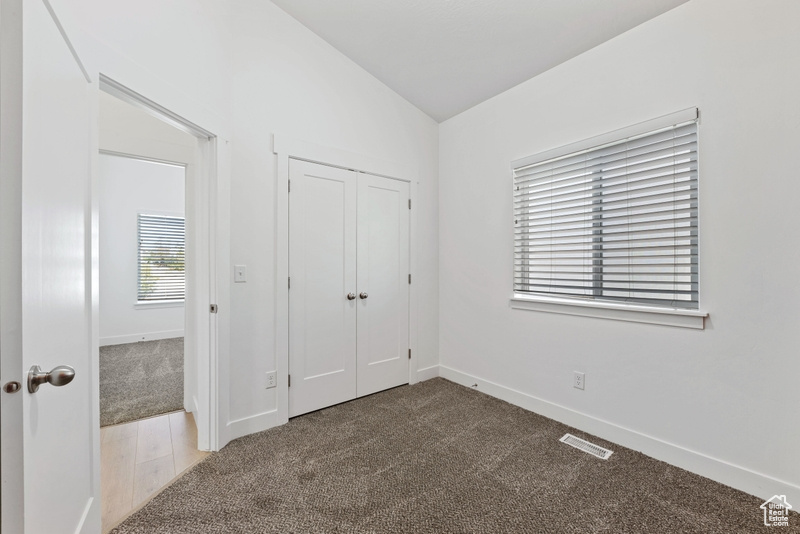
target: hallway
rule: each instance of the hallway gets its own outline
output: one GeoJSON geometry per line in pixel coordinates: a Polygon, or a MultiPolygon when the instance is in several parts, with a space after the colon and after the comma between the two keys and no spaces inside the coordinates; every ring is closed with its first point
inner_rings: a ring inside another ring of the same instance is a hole
{"type": "Polygon", "coordinates": [[[211,453],[196,450],[197,430],[192,414],[180,411],[146,419],[101,428],[101,479],[103,506],[102,515],[102,530],[107,532],[127,515],[145,503],[187,469],[211,453]]]}

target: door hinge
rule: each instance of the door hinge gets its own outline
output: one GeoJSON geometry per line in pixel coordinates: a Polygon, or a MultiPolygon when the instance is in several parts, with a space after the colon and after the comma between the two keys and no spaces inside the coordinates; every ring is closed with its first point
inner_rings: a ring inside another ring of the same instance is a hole
{"type": "Polygon", "coordinates": [[[411,350],[409,347],[408,354],[408,359],[411,359],[411,350]]]}
{"type": "Polygon", "coordinates": [[[411,274],[409,274],[408,277],[408,283],[411,284],[411,274]]]}
{"type": "Polygon", "coordinates": [[[291,180],[288,180],[288,191],[290,194],[291,190],[291,180]]]}
{"type": "Polygon", "coordinates": [[[291,286],[291,279],[292,278],[288,277],[288,286],[289,290],[291,286]]]}
{"type": "Polygon", "coordinates": [[[288,375],[288,387],[291,387],[291,375],[288,375]]]}
{"type": "Polygon", "coordinates": [[[408,199],[408,207],[410,211],[411,208],[411,199],[408,199]]]}
{"type": "Polygon", "coordinates": [[[210,304],[210,313],[217,313],[218,311],[218,306],[215,304],[210,304]]]}

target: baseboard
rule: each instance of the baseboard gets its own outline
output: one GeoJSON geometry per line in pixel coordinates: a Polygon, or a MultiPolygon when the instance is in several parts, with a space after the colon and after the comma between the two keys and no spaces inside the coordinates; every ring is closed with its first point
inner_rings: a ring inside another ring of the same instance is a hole
{"type": "Polygon", "coordinates": [[[99,531],[101,524],[101,513],[99,505],[100,501],[101,500],[91,496],[88,500],[83,513],[74,532],[75,534],[92,533],[99,531]]]}
{"type": "Polygon", "coordinates": [[[708,478],[765,500],[775,495],[785,495],[790,503],[800,503],[800,486],[733,464],[706,455],[571,409],[468,374],[440,364],[439,369],[440,376],[453,382],[469,387],[477,385],[476,389],[489,395],[609,441],[640,452],[651,457],[708,478]]]}
{"type": "Polygon", "coordinates": [[[254,433],[269,429],[278,425],[277,410],[273,410],[262,413],[229,422],[227,426],[228,436],[229,441],[254,433]]]}
{"type": "Polygon", "coordinates": [[[99,343],[100,346],[106,346],[123,344],[146,341],[184,337],[184,330],[181,329],[138,334],[133,334],[118,336],[112,336],[100,338],[99,343]]]}
{"type": "Polygon", "coordinates": [[[438,377],[440,376],[440,372],[439,365],[435,365],[426,368],[417,370],[417,377],[418,381],[423,381],[438,377]]]}

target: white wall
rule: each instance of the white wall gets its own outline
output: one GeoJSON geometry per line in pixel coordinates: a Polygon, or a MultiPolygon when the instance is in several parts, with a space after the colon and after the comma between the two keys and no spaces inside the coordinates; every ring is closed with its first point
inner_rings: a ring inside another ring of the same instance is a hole
{"type": "Polygon", "coordinates": [[[185,169],[181,166],[169,165],[112,155],[100,154],[100,214],[99,225],[100,235],[99,250],[100,272],[100,346],[184,336],[184,307],[182,302],[165,307],[137,307],[138,253],[137,214],[142,213],[185,216],[185,169]]]}
{"type": "Polygon", "coordinates": [[[800,82],[800,1],[693,0],[440,125],[440,345],[442,374],[463,382],[478,380],[479,387],[600,435],[761,496],[787,493],[790,502],[800,502],[800,426],[794,423],[798,400],[800,325],[800,216],[796,156],[800,142],[800,107],[796,92],[800,82]],[[700,306],[711,314],[703,331],[510,309],[512,258],[512,201],[509,166],[512,160],[693,106],[700,107],[700,306]],[[586,391],[572,388],[572,371],[586,372],[586,391]]]}
{"type": "Polygon", "coordinates": [[[99,132],[99,148],[104,151],[133,155],[156,160],[180,163],[190,168],[195,164],[197,145],[197,138],[174,127],[148,113],[104,92],[100,92],[98,120],[99,132]]]}
{"type": "Polygon", "coordinates": [[[274,390],[265,390],[255,377],[263,377],[266,371],[275,369],[274,336],[275,263],[280,260],[275,254],[276,159],[271,150],[273,133],[391,161],[401,162],[418,171],[418,224],[421,229],[417,277],[419,294],[424,296],[418,320],[420,369],[438,364],[437,331],[437,175],[438,129],[436,123],[332,48],[269,1],[243,0],[233,3],[233,113],[235,128],[233,143],[231,247],[233,262],[248,265],[248,283],[233,286],[231,382],[231,420],[246,418],[255,406],[275,408],[274,390]]]}
{"type": "Polygon", "coordinates": [[[196,0],[117,2],[98,0],[50,0],[93,77],[100,72],[219,136],[222,170],[230,164],[231,173],[221,176],[220,192],[230,195],[230,264],[247,264],[248,283],[232,285],[230,265],[217,265],[221,285],[219,357],[222,407],[220,421],[230,437],[270,426],[276,405],[275,390],[266,390],[257,378],[276,367],[275,340],[275,248],[276,158],[272,152],[272,134],[278,132],[307,141],[381,159],[400,162],[418,170],[418,221],[421,229],[415,282],[424,298],[419,307],[419,368],[438,364],[438,212],[437,175],[438,163],[437,124],[271,3],[263,0],[196,0]]]}

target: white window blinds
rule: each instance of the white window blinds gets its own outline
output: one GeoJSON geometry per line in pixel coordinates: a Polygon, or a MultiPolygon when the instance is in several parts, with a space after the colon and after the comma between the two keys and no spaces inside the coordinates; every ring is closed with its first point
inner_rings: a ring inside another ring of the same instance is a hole
{"type": "Polygon", "coordinates": [[[138,301],[184,300],[185,292],[185,221],[183,217],[142,214],[138,214],[138,301]]]}
{"type": "Polygon", "coordinates": [[[697,130],[696,119],[608,142],[532,163],[536,156],[517,163],[513,169],[515,230],[514,289],[516,293],[556,297],[616,301],[673,308],[698,309],[698,197],[697,130]]]}

